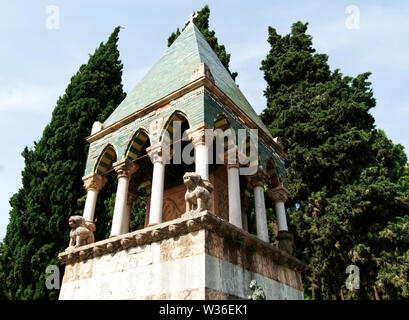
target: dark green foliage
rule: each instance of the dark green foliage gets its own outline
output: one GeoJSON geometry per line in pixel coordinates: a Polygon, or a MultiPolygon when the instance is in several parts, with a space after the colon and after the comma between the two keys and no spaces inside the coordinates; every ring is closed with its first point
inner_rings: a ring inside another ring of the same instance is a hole
{"type": "MultiPolygon", "coordinates": [[[[81,66],[79,70],[72,78],[63,96],[59,98],[50,122],[45,128],[41,138],[32,149],[25,148],[22,154],[25,160],[25,167],[22,173],[22,187],[11,199],[10,219],[0,258],[0,297],[8,299],[57,299],[59,290],[48,290],[45,285],[46,274],[45,270],[48,265],[55,264],[59,266],[62,276],[63,268],[56,256],[67,247],[69,238],[68,216],[82,213],[86,193],[82,181],[89,145],[85,138],[90,134],[93,121],[104,121],[107,117],[125,97],[121,84],[122,68],[117,47],[119,28],[118,26],[111,35],[106,43],[102,43],[90,57],[87,64],[81,66]]],[[[112,181],[101,192],[97,205],[97,237],[105,237],[109,228],[109,215],[103,213],[107,211],[103,201],[115,191],[112,181]]]]}
{"type": "Polygon", "coordinates": [[[269,41],[271,49],[261,66],[267,82],[265,93],[268,106],[260,116],[274,137],[280,137],[284,148],[289,156],[290,164],[287,170],[290,196],[287,206],[290,210],[288,217],[291,230],[295,233],[297,253],[309,266],[303,277],[307,295],[314,299],[338,299],[341,288],[346,298],[374,299],[373,286],[377,286],[381,299],[409,298],[408,267],[409,244],[408,221],[409,207],[408,194],[402,191],[400,179],[407,159],[401,145],[394,145],[386,136],[384,132],[375,128],[373,116],[368,111],[377,105],[368,80],[370,73],[361,74],[356,77],[343,76],[338,70],[330,71],[326,55],[316,53],[312,46],[312,37],[306,33],[307,25],[297,21],[293,26],[290,35],[279,36],[274,28],[269,27],[269,41]],[[360,268],[360,290],[345,290],[346,267],[353,264],[360,268]]]}
{"type": "Polygon", "coordinates": [[[400,179],[400,183],[404,191],[409,191],[409,163],[405,165],[404,172],[400,179]]]}
{"type": "MultiPolygon", "coordinates": [[[[207,4],[201,10],[197,12],[198,15],[193,21],[196,26],[201,32],[222,63],[229,72],[234,81],[239,73],[235,72],[232,72],[229,70],[230,54],[227,54],[226,50],[224,45],[219,45],[217,37],[215,35],[215,31],[209,29],[209,22],[210,10],[207,4]]],[[[174,31],[168,39],[168,47],[174,42],[181,33],[178,27],[175,33],[174,31]]]]}

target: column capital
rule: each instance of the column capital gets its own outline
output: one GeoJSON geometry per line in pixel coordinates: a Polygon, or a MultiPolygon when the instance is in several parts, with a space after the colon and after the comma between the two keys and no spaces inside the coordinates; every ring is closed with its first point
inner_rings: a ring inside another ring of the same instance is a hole
{"type": "Polygon", "coordinates": [[[87,191],[92,190],[99,191],[103,188],[107,181],[107,179],[101,175],[96,173],[95,173],[82,177],[82,179],[84,183],[84,187],[87,191]]]}
{"type": "Polygon", "coordinates": [[[117,173],[119,179],[121,177],[126,177],[130,178],[131,175],[139,169],[139,166],[135,163],[127,159],[123,159],[121,160],[116,162],[112,164],[112,166],[117,173]]]}
{"type": "Polygon", "coordinates": [[[162,142],[161,142],[147,148],[146,147],[146,151],[151,160],[152,163],[159,162],[164,163],[166,164],[170,159],[170,149],[168,145],[162,142]]]}
{"type": "Polygon", "coordinates": [[[258,187],[256,186],[264,187],[264,183],[268,180],[268,176],[260,167],[257,172],[253,175],[248,177],[248,181],[249,181],[253,188],[258,187]]]}
{"type": "Polygon", "coordinates": [[[267,191],[268,196],[275,202],[281,202],[285,203],[287,201],[289,193],[287,189],[282,186],[278,186],[277,188],[271,189],[267,191]]]}
{"type": "Polygon", "coordinates": [[[214,134],[212,129],[207,128],[205,124],[186,130],[189,138],[192,142],[195,147],[198,145],[210,145],[213,141],[214,134]]]}

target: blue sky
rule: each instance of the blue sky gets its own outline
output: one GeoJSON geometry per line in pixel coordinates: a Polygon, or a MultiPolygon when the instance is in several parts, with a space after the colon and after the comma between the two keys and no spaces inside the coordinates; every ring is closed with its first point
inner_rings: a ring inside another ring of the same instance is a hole
{"type": "Polygon", "coordinates": [[[123,64],[123,84],[126,92],[130,91],[167,48],[167,37],[178,27],[182,27],[192,11],[201,9],[207,3],[211,9],[210,24],[219,40],[231,55],[230,69],[239,73],[237,81],[242,91],[258,113],[265,108],[263,73],[259,70],[260,62],[268,52],[267,27],[272,26],[281,34],[287,34],[295,21],[309,22],[309,32],[313,37],[313,44],[319,53],[327,53],[332,69],[339,68],[343,74],[352,76],[369,71],[373,73],[370,79],[378,106],[372,111],[378,128],[384,129],[394,143],[400,143],[409,151],[409,60],[409,5],[407,1],[345,1],[341,0],[323,1],[239,1],[235,0],[203,1],[174,0],[170,1],[109,1],[49,0],[23,1],[0,1],[0,30],[2,37],[0,44],[0,123],[2,156],[0,160],[0,239],[5,236],[9,210],[9,199],[21,186],[21,172],[24,166],[21,153],[25,146],[33,147],[33,142],[39,139],[45,126],[51,120],[51,113],[59,96],[63,93],[72,76],[101,42],[105,41],[116,25],[124,27],[120,32],[119,47],[123,64]],[[59,8],[59,29],[49,29],[46,24],[51,15],[45,10],[52,5],[59,8]],[[359,9],[359,29],[349,29],[346,23],[351,15],[346,9],[353,4],[359,9]]]}

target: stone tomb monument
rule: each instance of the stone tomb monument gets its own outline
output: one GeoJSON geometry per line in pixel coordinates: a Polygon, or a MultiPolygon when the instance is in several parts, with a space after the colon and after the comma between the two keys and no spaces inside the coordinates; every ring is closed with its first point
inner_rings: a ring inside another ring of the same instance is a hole
{"type": "Polygon", "coordinates": [[[306,265],[295,257],[292,236],[287,227],[285,205],[288,195],[284,161],[286,155],[273,138],[191,19],[183,32],[104,123],[95,122],[89,137],[90,148],[83,180],[87,195],[83,216],[70,217],[71,234],[70,245],[58,258],[66,265],[59,299],[247,299],[257,285],[258,296],[268,299],[303,299],[301,273],[306,265]],[[98,194],[107,182],[107,174],[116,174],[118,183],[110,238],[93,243],[93,233],[98,227],[95,210],[98,194]],[[136,197],[136,188],[144,186],[148,197],[144,228],[129,233],[131,206],[136,197]],[[265,199],[265,193],[274,200],[276,213],[278,246],[269,243],[265,199]],[[257,236],[248,232],[248,214],[251,207],[255,208],[257,236]],[[177,151],[190,145],[193,162],[177,161],[177,151]],[[222,135],[221,157],[223,162],[217,161],[216,139],[222,135]],[[245,132],[244,148],[240,148],[239,139],[229,139],[238,136],[240,130],[245,132]],[[254,157],[250,149],[251,142],[256,141],[257,152],[254,157]],[[256,140],[251,137],[254,129],[258,130],[256,140]],[[255,201],[249,200],[253,192],[255,201]]]}

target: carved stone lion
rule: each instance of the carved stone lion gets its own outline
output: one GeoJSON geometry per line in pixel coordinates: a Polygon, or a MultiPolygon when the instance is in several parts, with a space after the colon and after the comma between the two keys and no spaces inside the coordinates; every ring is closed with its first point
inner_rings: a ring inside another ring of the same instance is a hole
{"type": "Polygon", "coordinates": [[[96,231],[95,224],[92,222],[86,221],[82,216],[76,215],[69,218],[69,225],[72,229],[70,233],[70,240],[68,249],[73,248],[78,248],[78,247],[92,243],[95,241],[93,231],[96,231]]]}
{"type": "Polygon", "coordinates": [[[193,211],[200,212],[206,210],[211,210],[212,204],[211,193],[213,190],[213,186],[208,180],[204,180],[199,174],[192,172],[186,172],[183,177],[184,183],[187,188],[185,195],[186,207],[186,213],[193,211]]]}

